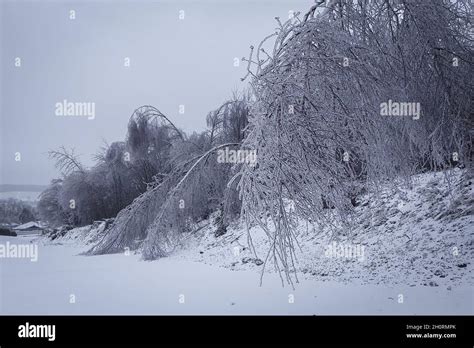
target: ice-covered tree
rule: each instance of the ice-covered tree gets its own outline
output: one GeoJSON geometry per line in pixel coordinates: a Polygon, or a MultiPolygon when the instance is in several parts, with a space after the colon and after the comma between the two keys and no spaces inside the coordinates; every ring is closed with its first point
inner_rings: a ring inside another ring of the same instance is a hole
{"type": "Polygon", "coordinates": [[[291,282],[290,271],[294,265],[296,240],[292,226],[291,213],[314,219],[328,225],[335,223],[341,227],[349,222],[355,195],[361,187],[370,190],[383,180],[409,176],[422,170],[450,167],[454,152],[460,162],[468,165],[472,159],[472,117],[473,83],[472,26],[468,1],[443,1],[379,0],[367,1],[337,0],[317,2],[302,18],[298,16],[283,23],[278,20],[279,28],[256,48],[252,48],[247,63],[255,100],[251,111],[249,131],[242,146],[257,150],[257,166],[244,166],[241,171],[240,185],[245,216],[249,224],[258,224],[267,232],[271,245],[267,259],[272,261],[278,271],[283,270],[287,280],[291,282]],[[381,112],[382,105],[389,101],[420,106],[420,114],[390,117],[381,112]]]}

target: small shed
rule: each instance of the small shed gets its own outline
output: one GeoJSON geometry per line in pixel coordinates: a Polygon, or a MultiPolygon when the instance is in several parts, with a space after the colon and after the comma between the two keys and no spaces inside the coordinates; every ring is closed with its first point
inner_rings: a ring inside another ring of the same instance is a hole
{"type": "Polygon", "coordinates": [[[44,228],[40,223],[35,221],[33,221],[14,227],[13,229],[18,235],[33,234],[41,234],[44,229],[44,228]]]}

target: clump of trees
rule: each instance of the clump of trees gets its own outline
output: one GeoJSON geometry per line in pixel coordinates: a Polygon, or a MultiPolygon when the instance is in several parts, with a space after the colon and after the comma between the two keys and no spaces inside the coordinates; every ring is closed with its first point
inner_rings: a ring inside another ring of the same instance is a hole
{"type": "Polygon", "coordinates": [[[33,204],[18,199],[12,198],[6,199],[0,199],[0,223],[5,224],[21,224],[36,220],[38,214],[37,210],[33,204]]]}
{"type": "Polygon", "coordinates": [[[219,233],[225,233],[228,223],[240,213],[240,201],[236,185],[227,185],[229,180],[236,172],[231,163],[217,163],[215,150],[229,146],[237,148],[244,137],[244,130],[247,125],[250,99],[249,95],[235,96],[207,116],[208,130],[187,135],[176,127],[168,118],[152,106],[143,106],[134,111],[129,121],[126,141],[105,145],[95,157],[96,165],[85,169],[73,151],[62,148],[49,154],[63,174],[62,178],[54,180],[40,197],[39,208],[42,219],[53,225],[69,224],[74,225],[84,225],[100,219],[116,217],[103,239],[89,251],[90,255],[124,251],[126,247],[133,250],[142,246],[145,259],[152,259],[168,254],[175,246],[181,234],[194,228],[195,224],[209,217],[212,212],[219,211],[219,233]]]}
{"type": "Polygon", "coordinates": [[[94,157],[96,164],[91,168],[85,168],[73,150],[69,150],[63,147],[49,153],[50,157],[56,161],[56,165],[62,173],[62,178],[53,180],[51,184],[40,196],[39,209],[42,219],[53,225],[69,224],[74,225],[84,225],[89,224],[96,220],[113,217],[132,202],[134,198],[146,191],[148,185],[155,181],[155,176],[160,176],[169,171],[169,152],[177,136],[181,136],[181,132],[160,121],[158,117],[159,111],[149,106],[144,106],[134,111],[129,121],[126,140],[104,145],[94,157]]]}
{"type": "MultiPolygon", "coordinates": [[[[121,252],[126,248],[133,250],[142,247],[144,259],[155,259],[169,254],[179,243],[180,236],[185,232],[190,231],[201,221],[208,218],[213,211],[220,211],[219,227],[221,232],[225,230],[229,222],[240,208],[240,200],[235,185],[226,185],[235,171],[231,163],[218,163],[216,159],[216,151],[227,146],[238,147],[244,136],[249,108],[249,95],[235,96],[207,116],[208,129],[200,134],[194,133],[188,136],[181,132],[170,143],[171,145],[167,151],[167,160],[163,165],[163,171],[154,176],[152,181],[148,184],[148,190],[137,198],[126,208],[119,213],[108,233],[99,243],[90,250],[88,254],[99,254],[115,252],[121,252]]],[[[177,129],[166,119],[171,129],[177,129]]]]}

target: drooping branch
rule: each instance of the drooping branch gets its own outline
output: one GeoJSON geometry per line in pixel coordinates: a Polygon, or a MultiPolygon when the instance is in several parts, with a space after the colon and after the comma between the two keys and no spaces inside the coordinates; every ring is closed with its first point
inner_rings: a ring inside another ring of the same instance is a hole
{"type": "Polygon", "coordinates": [[[58,150],[52,150],[48,152],[48,156],[56,161],[55,165],[57,169],[61,171],[63,175],[67,175],[74,171],[78,171],[82,173],[86,170],[80,162],[77,155],[74,152],[74,148],[69,151],[63,146],[58,150]]]}
{"type": "Polygon", "coordinates": [[[150,105],[143,105],[136,109],[135,109],[130,118],[130,120],[132,120],[138,115],[142,115],[146,117],[150,120],[155,120],[159,118],[163,119],[168,125],[170,125],[175,132],[177,136],[181,138],[182,141],[185,141],[185,138],[183,134],[174,124],[171,120],[155,107],[150,105]]]}

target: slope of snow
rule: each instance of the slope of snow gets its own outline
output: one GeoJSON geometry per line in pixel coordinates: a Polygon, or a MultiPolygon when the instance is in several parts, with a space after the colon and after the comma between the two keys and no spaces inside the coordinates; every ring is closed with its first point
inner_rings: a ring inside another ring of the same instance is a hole
{"type": "MultiPolygon", "coordinates": [[[[473,173],[457,170],[452,175],[449,184],[445,179],[445,173],[432,173],[419,175],[413,178],[412,188],[398,189],[384,188],[377,199],[365,197],[355,211],[355,220],[352,224],[352,229],[344,236],[333,236],[332,231],[304,220],[298,222],[297,235],[301,250],[297,250],[297,268],[306,278],[363,284],[416,285],[451,288],[459,283],[473,285],[472,261],[474,257],[474,186],[473,173]],[[327,257],[325,251],[332,244],[365,248],[363,261],[356,257],[327,257]],[[448,184],[456,188],[451,196],[447,193],[448,184]]],[[[256,258],[265,259],[268,243],[263,231],[257,227],[251,228],[250,232],[257,255],[252,253],[247,240],[247,233],[245,227],[238,224],[231,227],[226,234],[218,238],[214,237],[215,226],[211,223],[208,227],[190,236],[185,243],[187,247],[179,253],[181,257],[238,270],[252,268],[262,268],[253,262],[256,258]]]]}
{"type": "MultiPolygon", "coordinates": [[[[58,233],[53,243],[57,245],[70,244],[81,246],[93,245],[93,244],[98,242],[103,235],[105,230],[108,225],[108,221],[97,221],[93,223],[93,224],[81,227],[78,227],[68,231],[64,231],[65,235],[60,235],[63,233],[58,233]]],[[[45,244],[51,243],[50,239],[39,239],[37,242],[45,244]]]]}

